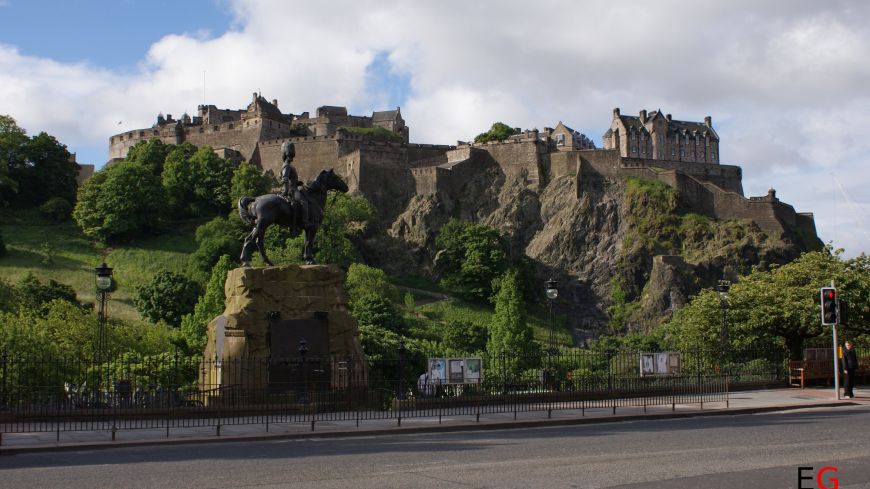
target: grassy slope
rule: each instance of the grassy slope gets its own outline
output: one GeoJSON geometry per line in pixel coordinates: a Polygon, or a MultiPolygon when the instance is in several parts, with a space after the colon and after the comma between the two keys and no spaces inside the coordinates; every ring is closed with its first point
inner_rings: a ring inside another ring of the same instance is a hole
{"type": "Polygon", "coordinates": [[[193,233],[196,224],[184,225],[171,233],[139,240],[116,249],[104,248],[95,245],[82,235],[73,222],[54,224],[42,220],[37,212],[31,210],[15,212],[5,209],[0,216],[2,231],[8,252],[5,257],[0,258],[0,277],[15,283],[31,271],[42,282],[52,279],[71,286],[76,290],[79,300],[83,302],[95,301],[94,280],[94,268],[104,261],[113,268],[118,288],[112,295],[109,305],[109,314],[126,319],[138,319],[139,315],[132,304],[132,298],[135,288],[145,283],[158,271],[165,269],[181,273],[186,266],[188,256],[196,249],[193,233]]]}

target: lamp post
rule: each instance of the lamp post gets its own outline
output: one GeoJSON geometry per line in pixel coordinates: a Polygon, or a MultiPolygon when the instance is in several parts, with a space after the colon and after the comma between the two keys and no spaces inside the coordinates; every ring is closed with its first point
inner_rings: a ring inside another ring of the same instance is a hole
{"type": "Polygon", "coordinates": [[[95,268],[95,282],[98,298],[98,319],[97,356],[97,370],[98,378],[96,384],[96,389],[95,396],[99,396],[102,391],[102,371],[106,346],[107,300],[113,284],[112,275],[113,269],[104,262],[99,267],[95,268]]]}
{"type": "Polygon", "coordinates": [[[307,346],[307,341],[302,337],[299,342],[299,346],[298,351],[301,358],[303,373],[303,389],[301,394],[299,397],[299,402],[303,404],[308,403],[308,371],[306,359],[306,356],[309,350],[307,346]]]}
{"type": "Polygon", "coordinates": [[[405,356],[406,350],[404,338],[401,338],[398,346],[399,360],[399,368],[398,391],[396,397],[400,400],[405,400],[404,375],[404,370],[405,356]]]}
{"type": "Polygon", "coordinates": [[[549,342],[548,349],[549,353],[554,354],[556,353],[556,339],[555,326],[554,303],[555,300],[558,296],[558,282],[551,278],[546,283],[546,296],[549,302],[550,316],[550,321],[549,342]]]}
{"type": "Polygon", "coordinates": [[[720,301],[720,306],[722,310],[722,324],[720,334],[722,351],[727,361],[729,349],[729,337],[727,323],[728,296],[731,284],[730,281],[724,280],[720,280],[715,288],[719,295],[720,301]]]}

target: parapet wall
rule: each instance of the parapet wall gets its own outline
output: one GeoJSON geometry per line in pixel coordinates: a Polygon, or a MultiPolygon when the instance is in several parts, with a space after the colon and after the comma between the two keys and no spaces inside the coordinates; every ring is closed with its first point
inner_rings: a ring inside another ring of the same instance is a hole
{"type": "Polygon", "coordinates": [[[557,158],[559,167],[571,168],[572,163],[577,162],[578,189],[580,179],[596,175],[612,179],[625,178],[630,176],[650,180],[658,180],[674,188],[682,200],[695,211],[719,219],[742,219],[754,221],[759,227],[772,237],[779,238],[796,228],[815,234],[815,227],[811,215],[796,213],[791,205],[781,202],[773,196],[746,198],[742,194],[732,190],[722,189],[713,183],[701,180],[679,169],[652,168],[634,163],[626,166],[619,164],[623,160],[616,150],[576,151],[564,158],[557,158]]]}

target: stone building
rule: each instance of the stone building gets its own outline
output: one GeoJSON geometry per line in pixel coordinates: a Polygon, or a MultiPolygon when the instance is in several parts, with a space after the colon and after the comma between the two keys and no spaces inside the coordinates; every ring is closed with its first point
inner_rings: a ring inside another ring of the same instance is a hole
{"type": "Polygon", "coordinates": [[[645,110],[641,110],[638,117],[621,115],[619,108],[614,108],[611,125],[603,137],[603,149],[617,149],[622,157],[689,162],[719,163],[719,138],[712,125],[712,117],[706,116],[704,122],[690,122],[673,120],[671,114],[663,115],[660,109],[649,113],[645,110]]]}
{"type": "Polygon", "coordinates": [[[158,139],[167,144],[180,144],[186,141],[197,146],[208,144],[223,156],[227,155],[259,165],[263,164],[260,154],[261,142],[293,137],[333,136],[342,128],[382,128],[395,132],[407,143],[409,136],[409,131],[398,107],[394,110],[373,112],[372,116],[360,116],[348,115],[346,107],[324,106],[318,108],[315,117],[311,117],[307,111],[300,114],[282,113],[279,109],[277,100],[268,101],[260,94],[254,93],[251,101],[245,110],[217,108],[213,105],[199,105],[196,117],[191,117],[185,114],[179,119],[174,119],[171,114],[159,114],[156,122],[151,128],[134,130],[111,136],[109,143],[109,160],[125,158],[130,148],[140,141],[158,139]]]}

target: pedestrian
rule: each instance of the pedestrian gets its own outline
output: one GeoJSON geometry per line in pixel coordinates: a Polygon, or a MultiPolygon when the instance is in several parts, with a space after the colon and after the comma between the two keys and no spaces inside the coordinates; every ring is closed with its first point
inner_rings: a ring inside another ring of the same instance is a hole
{"type": "Polygon", "coordinates": [[[843,368],[845,375],[844,397],[850,398],[854,398],[854,394],[853,390],[855,381],[855,377],[858,366],[858,360],[856,352],[851,341],[845,341],[845,351],[843,354],[843,368]]]}

